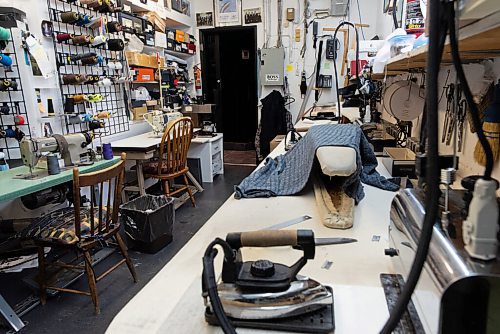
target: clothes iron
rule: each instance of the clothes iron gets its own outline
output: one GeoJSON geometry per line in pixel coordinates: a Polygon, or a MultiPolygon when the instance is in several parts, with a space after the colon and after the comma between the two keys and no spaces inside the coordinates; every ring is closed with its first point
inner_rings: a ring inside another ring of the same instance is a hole
{"type": "Polygon", "coordinates": [[[315,254],[315,240],[313,231],[309,230],[262,231],[235,233],[228,234],[225,240],[217,238],[208,247],[203,258],[203,267],[202,288],[206,306],[205,319],[209,324],[221,326],[225,333],[235,333],[234,326],[259,329],[317,333],[328,333],[334,331],[333,293],[331,288],[323,286],[319,282],[297,274],[309,259],[313,259],[315,254]],[[303,256],[291,267],[267,260],[243,261],[241,251],[242,247],[277,247],[280,246],[290,246],[303,251],[303,256]],[[217,253],[216,245],[221,246],[224,252],[224,260],[221,278],[221,282],[217,284],[213,263],[217,253]]]}

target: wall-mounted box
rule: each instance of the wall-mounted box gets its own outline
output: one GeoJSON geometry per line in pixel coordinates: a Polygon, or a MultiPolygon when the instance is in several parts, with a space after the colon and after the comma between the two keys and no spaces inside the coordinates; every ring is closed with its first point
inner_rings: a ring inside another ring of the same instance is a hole
{"type": "Polygon", "coordinates": [[[269,48],[261,50],[261,57],[260,80],[262,85],[267,86],[282,86],[284,83],[284,67],[285,53],[284,48],[269,48]]]}

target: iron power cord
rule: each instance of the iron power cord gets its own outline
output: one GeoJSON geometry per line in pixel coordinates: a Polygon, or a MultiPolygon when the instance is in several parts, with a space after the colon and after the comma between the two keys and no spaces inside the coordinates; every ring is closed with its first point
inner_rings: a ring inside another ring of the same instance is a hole
{"type": "MultiPolygon", "coordinates": [[[[351,26],[355,30],[356,46],[356,62],[355,66],[356,72],[355,70],[356,75],[357,87],[358,89],[360,84],[358,75],[359,73],[359,36],[358,31],[356,27],[353,23],[346,21],[340,23],[337,27],[333,36],[333,39],[336,40],[339,29],[346,25],[351,26]]],[[[334,61],[333,64],[334,68],[335,80],[335,86],[337,101],[338,117],[341,118],[341,107],[339,90],[338,85],[338,73],[336,61],[334,61]]]]}
{"type": "Polygon", "coordinates": [[[440,65],[442,57],[442,43],[444,44],[443,34],[446,35],[447,28],[442,6],[440,1],[429,1],[430,11],[429,27],[430,29],[428,58],[427,63],[428,70],[426,90],[427,118],[427,134],[428,138],[427,157],[427,187],[425,199],[425,204],[426,212],[416,253],[411,269],[403,289],[394,308],[392,310],[389,318],[381,331],[382,334],[389,334],[393,332],[405,311],[414,291],[426,260],[430,243],[433,233],[433,228],[437,218],[440,194],[439,187],[439,176],[440,172],[439,168],[438,159],[439,154],[438,149],[438,80],[440,65]]]}
{"type": "Polygon", "coordinates": [[[203,259],[203,263],[202,288],[204,296],[208,295],[213,311],[219,322],[219,324],[225,334],[236,334],[234,327],[225,313],[219,295],[218,296],[216,277],[214,267],[214,260],[218,252],[215,246],[218,245],[222,247],[224,251],[224,255],[226,259],[233,259],[234,255],[233,251],[227,242],[217,237],[206,249],[203,259]]]}
{"type": "Polygon", "coordinates": [[[486,161],[485,169],[483,178],[486,180],[490,180],[494,164],[494,159],[491,147],[483,131],[477,105],[474,101],[472,93],[464,72],[460,57],[458,43],[456,35],[455,18],[455,12],[454,3],[450,3],[448,6],[448,20],[451,51],[453,63],[459,80],[462,85],[462,90],[470,110],[471,118],[476,129],[478,139],[485,153],[486,161]]]}

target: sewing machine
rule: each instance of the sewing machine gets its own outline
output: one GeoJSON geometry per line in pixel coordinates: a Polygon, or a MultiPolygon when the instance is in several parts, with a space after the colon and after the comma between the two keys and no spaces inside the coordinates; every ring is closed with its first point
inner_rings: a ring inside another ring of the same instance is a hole
{"type": "Polygon", "coordinates": [[[154,135],[160,137],[162,136],[166,126],[170,123],[180,118],[184,117],[182,113],[175,111],[169,109],[167,113],[161,110],[157,110],[144,114],[143,117],[153,129],[154,135]]]}
{"type": "Polygon", "coordinates": [[[87,133],[75,133],[77,134],[59,135],[55,135],[51,137],[43,138],[24,138],[20,143],[20,148],[22,160],[24,165],[32,169],[37,165],[41,157],[48,153],[54,153],[59,152],[64,160],[66,167],[80,165],[87,162],[81,157],[89,154],[89,149],[87,148],[92,142],[93,138],[91,134],[87,133]]]}

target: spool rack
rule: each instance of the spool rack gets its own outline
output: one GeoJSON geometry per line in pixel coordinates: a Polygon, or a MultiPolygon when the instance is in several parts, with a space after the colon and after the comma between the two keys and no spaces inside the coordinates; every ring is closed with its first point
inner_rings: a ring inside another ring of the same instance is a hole
{"type": "MultiPolygon", "coordinates": [[[[67,33],[77,35],[87,35],[96,36],[100,34],[98,31],[84,26],[79,26],[61,22],[60,13],[73,11],[78,13],[91,15],[95,18],[106,17],[109,22],[119,22],[118,15],[114,13],[100,13],[76,2],[72,2],[61,0],[47,0],[50,19],[53,25],[54,33],[54,47],[59,78],[61,95],[63,105],[67,98],[74,95],[101,94],[104,98],[101,102],[93,103],[75,104],[75,114],[64,114],[65,133],[71,133],[89,131],[88,123],[71,124],[70,117],[80,114],[95,114],[101,112],[110,112],[112,117],[104,119],[105,127],[94,131],[96,136],[107,136],[127,131],[129,130],[129,111],[125,101],[124,83],[113,82],[111,86],[105,87],[92,84],[86,84],[70,85],[64,84],[62,79],[65,74],[73,74],[90,75],[104,77],[123,77],[123,70],[110,70],[106,64],[110,61],[120,62],[124,68],[125,64],[123,51],[110,51],[106,44],[96,47],[88,45],[75,45],[70,41],[58,42],[55,36],[60,33],[67,33]],[[98,65],[83,65],[79,63],[74,63],[68,60],[68,56],[88,53],[94,52],[99,56],[103,56],[104,62],[98,65]]],[[[108,38],[123,38],[122,32],[106,34],[108,38]]]]}
{"type": "MultiPolygon", "coordinates": [[[[8,79],[9,80],[15,80],[17,84],[17,89],[10,88],[5,91],[0,91],[0,107],[8,106],[9,110],[7,116],[0,112],[0,126],[3,131],[10,127],[13,129],[18,128],[27,136],[31,136],[31,134],[22,83],[21,77],[19,71],[19,64],[15,44],[12,37],[14,32],[21,32],[17,29],[10,29],[11,37],[7,42],[7,47],[1,52],[12,58],[12,65],[8,68],[4,66],[0,65],[0,80],[8,79]],[[22,125],[16,126],[13,119],[17,115],[22,116],[26,122],[22,125]]],[[[21,155],[19,149],[19,142],[14,138],[7,138],[0,135],[0,149],[2,149],[8,160],[15,159],[20,159],[21,155]]]]}

